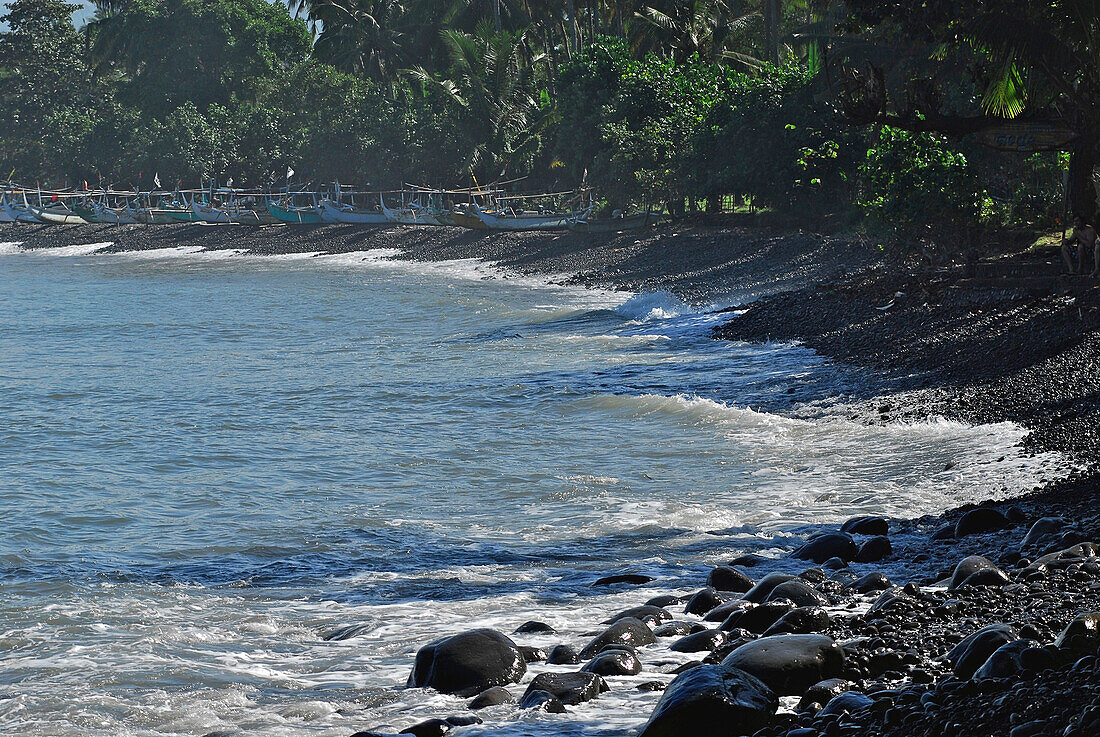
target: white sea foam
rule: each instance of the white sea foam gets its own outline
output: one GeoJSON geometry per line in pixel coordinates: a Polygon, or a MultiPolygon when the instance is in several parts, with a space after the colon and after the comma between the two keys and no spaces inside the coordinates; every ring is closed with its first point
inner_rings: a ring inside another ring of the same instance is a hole
{"type": "Polygon", "coordinates": [[[66,246],[52,247],[42,248],[24,251],[36,256],[49,257],[80,257],[94,254],[115,244],[109,241],[86,244],[78,244],[66,246]]]}
{"type": "Polygon", "coordinates": [[[692,308],[670,292],[663,291],[649,292],[634,295],[617,308],[616,312],[622,317],[632,320],[640,321],[663,320],[687,314],[693,312],[692,308]]]}
{"type": "Polygon", "coordinates": [[[12,255],[22,253],[21,242],[0,242],[0,255],[12,255]]]}

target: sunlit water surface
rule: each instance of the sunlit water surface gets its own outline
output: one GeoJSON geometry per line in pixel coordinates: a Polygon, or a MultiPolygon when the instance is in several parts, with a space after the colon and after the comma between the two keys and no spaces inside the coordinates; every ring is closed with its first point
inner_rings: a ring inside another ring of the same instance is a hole
{"type": "MultiPolygon", "coordinates": [[[[669,296],[588,291],[502,275],[477,262],[413,265],[381,251],[330,256],[261,257],[180,249],[106,256],[97,244],[32,252],[0,244],[0,675],[0,726],[18,735],[346,735],[383,724],[398,730],[420,720],[464,711],[464,700],[403,688],[416,649],[436,637],[481,625],[510,631],[530,617],[555,625],[558,635],[519,638],[530,645],[580,644],[607,614],[660,593],[698,588],[708,566],[742,550],[766,551],[792,542],[792,531],[864,511],[909,516],[1020,489],[1063,470],[1056,456],[1024,457],[1016,447],[1022,431],[1009,425],[971,427],[944,421],[873,428],[837,417],[805,422],[778,414],[793,401],[860,392],[867,379],[794,346],[717,343],[706,336],[722,316],[691,309],[669,296]],[[641,589],[608,593],[590,586],[598,576],[619,572],[646,573],[658,581],[641,589]],[[354,638],[327,642],[323,636],[348,623],[365,625],[354,638]]],[[[613,679],[611,692],[562,716],[491,708],[468,734],[632,734],[658,697],[635,689],[638,682],[671,677],[648,666],[637,678],[613,679]]],[[[686,660],[659,644],[646,662],[686,660]]]]}

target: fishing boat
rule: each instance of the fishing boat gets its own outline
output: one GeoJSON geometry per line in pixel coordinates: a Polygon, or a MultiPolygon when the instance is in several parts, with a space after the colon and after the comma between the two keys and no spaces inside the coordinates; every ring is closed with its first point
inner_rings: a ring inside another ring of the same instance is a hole
{"type": "Polygon", "coordinates": [[[641,228],[655,223],[659,217],[659,213],[644,212],[627,215],[622,215],[608,219],[595,219],[585,218],[574,221],[569,226],[572,231],[583,233],[610,233],[641,228]]]}
{"type": "Polygon", "coordinates": [[[485,223],[473,209],[472,205],[458,205],[449,213],[451,219],[456,226],[477,230],[484,230],[488,228],[485,223]]]}
{"type": "Polygon", "coordinates": [[[210,224],[228,224],[232,222],[230,214],[228,211],[197,202],[192,202],[192,211],[199,221],[210,224]]]}
{"type": "Polygon", "coordinates": [[[130,215],[140,222],[147,225],[158,225],[175,224],[182,221],[193,222],[195,218],[193,211],[180,208],[154,207],[131,208],[130,215]]]}
{"type": "Polygon", "coordinates": [[[380,205],[382,212],[388,221],[395,224],[416,225],[429,225],[438,226],[443,224],[432,208],[413,203],[394,209],[388,208],[380,195],[380,205]]]}
{"type": "Polygon", "coordinates": [[[26,193],[22,192],[23,204],[14,204],[6,198],[3,203],[4,212],[12,221],[17,222],[40,224],[42,223],[29,211],[29,206],[26,199],[26,193]]]}
{"type": "Polygon", "coordinates": [[[88,224],[85,220],[75,213],[64,203],[59,201],[48,206],[38,206],[28,205],[27,210],[33,217],[41,223],[63,225],[75,225],[88,224]]]}
{"type": "Polygon", "coordinates": [[[129,208],[112,208],[102,203],[90,203],[95,216],[95,222],[120,225],[125,224],[138,224],[140,221],[129,212],[129,208]]]}
{"type": "Polygon", "coordinates": [[[522,212],[518,213],[509,208],[503,211],[495,212],[487,212],[475,203],[473,207],[475,212],[489,230],[516,231],[547,230],[559,230],[568,229],[573,222],[587,217],[591,208],[579,212],[550,214],[530,214],[522,212]]]}
{"type": "Polygon", "coordinates": [[[391,222],[383,211],[373,210],[363,210],[344,203],[325,198],[320,201],[320,214],[322,222],[329,223],[352,224],[386,224],[391,222]]]}
{"type": "Polygon", "coordinates": [[[72,208],[74,212],[87,222],[92,224],[100,222],[91,204],[91,203],[83,202],[85,203],[73,203],[72,208]]]}
{"type": "Polygon", "coordinates": [[[273,202],[268,202],[268,211],[278,221],[290,224],[320,224],[322,220],[322,213],[317,206],[298,207],[291,205],[285,205],[273,202]]]}

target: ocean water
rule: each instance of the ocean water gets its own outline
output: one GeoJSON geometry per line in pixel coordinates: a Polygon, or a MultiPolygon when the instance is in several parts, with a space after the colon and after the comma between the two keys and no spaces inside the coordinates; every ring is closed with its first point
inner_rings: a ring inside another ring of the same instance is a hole
{"type": "MultiPolygon", "coordinates": [[[[395,731],[427,718],[464,712],[465,700],[403,687],[417,648],[437,637],[484,625],[510,632],[528,618],[549,622],[558,634],[516,638],[527,645],[582,644],[608,614],[663,593],[697,589],[709,566],[741,551],[775,553],[811,526],[866,512],[911,516],[1022,489],[1067,470],[1063,458],[1021,454],[1021,429],[1010,425],[971,427],[943,420],[873,427],[832,414],[811,421],[784,416],[791,403],[872,391],[871,379],[794,346],[721,343],[707,337],[721,316],[661,293],[638,295],[564,287],[559,280],[509,277],[478,261],[414,264],[387,252],[269,257],[185,249],[103,255],[101,243],[34,251],[0,245],[0,729],[19,735],[346,735],[382,725],[395,731]],[[597,577],[623,571],[656,577],[645,587],[610,593],[590,586],[597,577]],[[360,625],[354,637],[325,639],[347,625],[360,625]]],[[[495,706],[467,734],[628,735],[642,725],[658,696],[634,689],[688,658],[660,645],[647,649],[642,675],[612,681],[612,692],[560,716],[495,706]]]]}

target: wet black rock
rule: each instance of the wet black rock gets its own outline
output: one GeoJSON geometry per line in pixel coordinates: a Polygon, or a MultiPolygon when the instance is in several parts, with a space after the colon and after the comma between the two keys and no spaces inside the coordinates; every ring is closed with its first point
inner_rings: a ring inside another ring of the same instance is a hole
{"type": "Polygon", "coordinates": [[[847,567],[848,563],[839,557],[834,557],[825,561],[822,565],[823,568],[827,570],[834,570],[834,571],[843,569],[847,567]]]}
{"type": "Polygon", "coordinates": [[[983,570],[999,570],[995,564],[987,558],[982,556],[968,556],[959,562],[956,566],[951,577],[948,588],[951,590],[955,589],[962,585],[971,576],[983,570]]]}
{"type": "Polygon", "coordinates": [[[946,524],[935,530],[931,536],[932,541],[936,541],[951,540],[955,539],[955,524],[946,524]]]}
{"type": "Polygon", "coordinates": [[[580,659],[589,659],[598,653],[606,646],[612,644],[623,644],[635,646],[642,646],[654,643],[656,639],[651,629],[643,622],[637,619],[627,618],[618,621],[591,641],[580,653],[580,659]]]}
{"type": "Polygon", "coordinates": [[[840,531],[846,533],[873,536],[883,536],[888,535],[889,528],[889,524],[886,518],[877,516],[865,516],[854,517],[848,520],[841,526],[840,531]]]}
{"type": "Polygon", "coordinates": [[[763,559],[755,555],[749,554],[745,554],[737,557],[727,563],[728,566],[754,567],[764,561],[763,559]]]}
{"type": "Polygon", "coordinates": [[[372,625],[363,623],[346,625],[321,633],[321,638],[326,641],[341,641],[353,638],[370,630],[372,625]]]}
{"type": "Polygon", "coordinates": [[[714,734],[751,734],[767,724],[778,708],[778,700],[775,694],[762,682],[748,673],[726,666],[702,665],[685,672],[675,678],[664,691],[649,720],[640,732],[639,737],[695,737],[714,734]]]}
{"type": "Polygon", "coordinates": [[[609,690],[605,681],[598,675],[588,672],[576,672],[572,673],[541,673],[532,680],[524,694],[523,701],[533,692],[543,691],[551,694],[564,705],[576,705],[597,698],[600,694],[609,690]]]}
{"type": "Polygon", "coordinates": [[[599,578],[594,582],[593,586],[608,586],[621,584],[636,585],[640,585],[654,581],[653,577],[640,574],[617,574],[599,578]]]}
{"type": "Polygon", "coordinates": [[[828,576],[825,571],[825,570],[819,567],[807,569],[799,573],[796,577],[812,584],[819,584],[827,580],[828,576]]]}
{"type": "Polygon", "coordinates": [[[682,603],[683,600],[679,597],[671,595],[662,595],[653,598],[646,602],[646,605],[665,608],[682,603]]]}
{"type": "Polygon", "coordinates": [[[569,665],[578,664],[580,660],[579,654],[571,645],[561,644],[554,647],[550,652],[547,658],[547,663],[553,665],[569,665]]]}
{"type": "Polygon", "coordinates": [[[850,534],[842,532],[828,532],[813,537],[801,547],[791,554],[792,557],[805,560],[812,560],[820,565],[834,556],[846,561],[852,561],[858,553],[858,549],[850,534]]]}
{"type": "Polygon", "coordinates": [[[643,621],[649,620],[658,624],[672,620],[672,615],[666,610],[660,607],[648,605],[644,605],[623,611],[604,621],[602,624],[609,625],[613,624],[621,620],[631,618],[643,621]]]}
{"type": "Polygon", "coordinates": [[[600,653],[593,658],[582,668],[582,672],[594,674],[601,676],[625,676],[638,674],[642,668],[640,661],[634,653],[624,650],[611,649],[600,653]]]}
{"type": "Polygon", "coordinates": [[[449,732],[455,727],[444,719],[430,719],[401,730],[399,734],[410,734],[416,737],[441,737],[449,732]]]}
{"type": "Polygon", "coordinates": [[[774,588],[779,585],[795,578],[793,575],[779,572],[774,572],[768,574],[758,581],[756,585],[741,597],[745,601],[756,603],[761,603],[769,596],[774,588]]]}
{"type": "Polygon", "coordinates": [[[489,707],[513,702],[514,698],[508,690],[501,686],[497,686],[486,690],[477,696],[469,702],[468,708],[472,710],[477,710],[489,707]]]}
{"type": "Polygon", "coordinates": [[[647,692],[652,692],[663,691],[667,686],[666,682],[654,680],[655,681],[646,681],[641,683],[636,686],[636,690],[647,692]]]}
{"type": "Polygon", "coordinates": [[[1003,645],[993,652],[971,677],[976,680],[991,679],[1002,679],[1016,676],[1023,668],[1021,657],[1023,652],[1035,646],[1035,642],[1025,639],[1021,639],[1003,645]]]}
{"type": "Polygon", "coordinates": [[[765,601],[789,600],[799,607],[825,605],[829,603],[827,598],[803,580],[794,579],[779,584],[769,593],[765,601]]]}
{"type": "Polygon", "coordinates": [[[748,591],[756,584],[751,578],[735,568],[727,566],[720,566],[713,569],[709,574],[706,582],[707,586],[719,591],[724,591],[742,593],[748,591]]]}
{"type": "Polygon", "coordinates": [[[518,682],[526,671],[526,664],[516,644],[503,634],[489,629],[477,629],[435,641],[421,648],[417,653],[413,669],[406,685],[411,688],[432,688],[441,692],[462,696],[472,696],[490,687],[518,682]]]}
{"type": "Polygon", "coordinates": [[[1060,534],[1065,526],[1065,520],[1055,517],[1044,517],[1036,521],[1030,528],[1021,542],[1021,547],[1026,547],[1034,545],[1047,538],[1060,534]]]}
{"type": "Polygon", "coordinates": [[[659,627],[654,630],[654,635],[659,638],[674,637],[682,637],[693,633],[693,623],[678,621],[673,621],[659,627]]]}
{"type": "Polygon", "coordinates": [[[759,604],[751,608],[735,612],[720,625],[719,629],[727,632],[738,628],[743,629],[756,634],[760,634],[770,627],[784,615],[795,609],[795,605],[790,600],[779,600],[759,604]]]}
{"type": "Polygon", "coordinates": [[[690,597],[685,605],[684,612],[688,614],[692,614],[700,616],[704,615],[719,605],[727,601],[726,597],[720,596],[711,586],[701,590],[690,597]]]}
{"type": "Polygon", "coordinates": [[[1059,635],[1055,642],[1056,647],[1078,653],[1083,653],[1096,650],[1100,645],[1100,612],[1088,612],[1077,616],[1059,635]]]}
{"type": "Polygon", "coordinates": [[[954,531],[954,537],[959,538],[974,534],[979,534],[1001,530],[1012,524],[1005,515],[996,509],[988,507],[979,507],[965,513],[956,523],[954,531]]]}
{"type": "Polygon", "coordinates": [[[959,642],[946,656],[947,661],[952,664],[954,675],[961,680],[969,679],[998,648],[1017,639],[1015,631],[1008,624],[996,623],[983,628],[969,635],[959,642]]]}
{"type": "Polygon", "coordinates": [[[1008,575],[998,569],[994,568],[992,569],[984,569],[977,571],[962,581],[961,586],[992,586],[999,587],[1004,586],[1011,581],[1008,575]]]}
{"type": "Polygon", "coordinates": [[[528,691],[524,696],[519,706],[524,709],[536,709],[544,711],[548,713],[566,713],[566,709],[564,704],[550,693],[546,691],[528,691]]]}
{"type": "Polygon", "coordinates": [[[540,662],[546,660],[547,656],[546,652],[539,648],[531,646],[519,645],[518,648],[523,658],[526,663],[540,662]]]}
{"type": "Polygon", "coordinates": [[[798,712],[804,711],[814,704],[822,705],[826,704],[834,697],[848,690],[851,685],[849,681],[839,678],[831,678],[819,682],[808,688],[802,696],[797,707],[798,712]]]}
{"type": "Polygon", "coordinates": [[[779,695],[800,695],[811,686],[823,680],[840,676],[845,667],[845,653],[829,636],[814,634],[800,635],[783,635],[764,638],[750,642],[736,649],[723,661],[723,665],[741,669],[759,678],[779,695]]]}
{"type": "Polygon", "coordinates": [[[706,630],[685,636],[671,645],[670,650],[677,652],[691,653],[702,652],[711,652],[725,644],[727,638],[726,633],[720,630],[706,630]]]}
{"type": "Polygon", "coordinates": [[[710,610],[704,617],[704,621],[709,622],[720,622],[725,621],[731,614],[751,608],[755,605],[742,599],[737,600],[726,602],[710,610]]]}
{"type": "Polygon", "coordinates": [[[513,634],[554,634],[555,630],[548,624],[538,621],[531,620],[526,622],[515,629],[513,634]]]}
{"type": "Polygon", "coordinates": [[[870,707],[875,701],[866,695],[855,691],[846,691],[835,696],[829,701],[819,713],[819,717],[832,714],[838,715],[857,712],[863,709],[870,707]]]}
{"type": "Polygon", "coordinates": [[[877,562],[891,555],[893,551],[891,543],[888,537],[882,536],[876,536],[866,541],[860,546],[855,558],[855,562],[865,563],[877,562]]]}
{"type": "Polygon", "coordinates": [[[845,589],[858,593],[866,593],[885,590],[890,588],[892,584],[888,578],[880,572],[875,571],[867,574],[855,580],[845,584],[845,589]]]}
{"type": "Polygon", "coordinates": [[[804,634],[819,633],[828,627],[832,621],[830,615],[821,607],[812,606],[808,607],[800,607],[785,614],[763,633],[765,637],[781,634],[804,634]]]}

